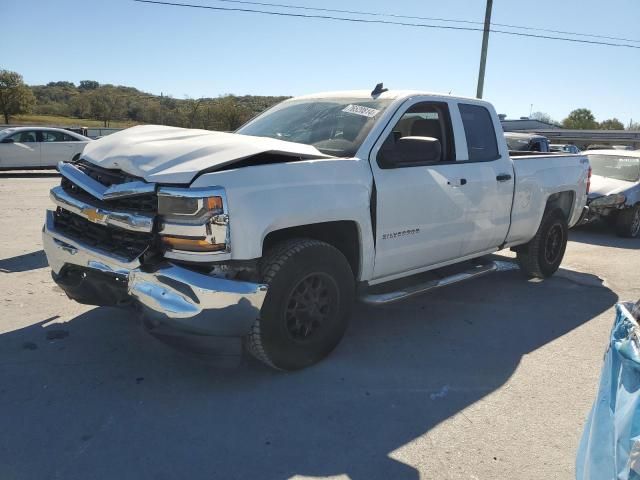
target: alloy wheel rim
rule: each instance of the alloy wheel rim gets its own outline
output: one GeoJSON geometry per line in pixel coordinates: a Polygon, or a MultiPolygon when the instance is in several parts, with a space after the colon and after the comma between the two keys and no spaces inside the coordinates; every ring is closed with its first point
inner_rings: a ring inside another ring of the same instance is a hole
{"type": "Polygon", "coordinates": [[[557,261],[561,251],[564,238],[564,233],[561,226],[559,224],[555,224],[549,231],[546,238],[545,244],[545,248],[544,253],[545,259],[550,265],[557,261]]]}
{"type": "Polygon", "coordinates": [[[640,208],[636,208],[634,214],[633,221],[632,219],[631,231],[633,237],[637,236],[640,231],[640,208]]]}
{"type": "Polygon", "coordinates": [[[331,277],[323,273],[312,273],[301,279],[291,291],[287,300],[285,312],[285,323],[287,332],[291,338],[297,341],[306,341],[317,336],[318,332],[324,329],[330,321],[331,317],[334,313],[334,307],[338,293],[337,286],[331,277]]]}

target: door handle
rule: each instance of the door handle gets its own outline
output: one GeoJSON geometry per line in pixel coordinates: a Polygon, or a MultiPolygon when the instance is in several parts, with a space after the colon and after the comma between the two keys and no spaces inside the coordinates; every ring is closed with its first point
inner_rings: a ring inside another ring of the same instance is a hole
{"type": "Polygon", "coordinates": [[[509,174],[504,173],[496,176],[496,180],[499,182],[505,182],[511,180],[512,176],[513,175],[509,174]]]}
{"type": "Polygon", "coordinates": [[[467,179],[463,178],[461,178],[455,181],[450,181],[452,180],[447,181],[447,184],[454,187],[466,185],[467,181],[467,179]]]}

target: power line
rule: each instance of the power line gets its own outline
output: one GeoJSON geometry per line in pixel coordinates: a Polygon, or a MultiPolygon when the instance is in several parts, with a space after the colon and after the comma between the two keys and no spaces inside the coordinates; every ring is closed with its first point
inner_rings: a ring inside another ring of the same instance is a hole
{"type": "MultiPolygon", "coordinates": [[[[334,9],[318,7],[309,7],[276,3],[260,2],[245,0],[216,0],[214,1],[229,3],[264,6],[302,10],[350,14],[372,16],[407,19],[469,24],[481,25],[485,22],[435,17],[414,16],[381,12],[372,12],[353,10],[334,9]]],[[[510,24],[495,23],[491,23],[496,26],[517,29],[571,35],[622,41],[636,43],[640,43],[640,40],[630,39],[626,38],[595,34],[575,32],[534,27],[510,24]]]]}
{"type": "MultiPolygon", "coordinates": [[[[326,15],[318,15],[284,12],[277,12],[246,8],[239,8],[217,7],[206,5],[201,5],[154,0],[133,0],[133,2],[161,5],[203,9],[234,12],[252,13],[275,16],[328,20],[359,23],[392,25],[410,27],[441,29],[464,31],[484,31],[483,28],[415,23],[385,20],[369,19],[361,19],[341,17],[326,15]]],[[[640,45],[633,45],[609,42],[581,39],[570,38],[548,35],[544,35],[491,29],[490,32],[506,35],[562,41],[577,43],[608,46],[625,48],[640,49],[640,45]]]]}

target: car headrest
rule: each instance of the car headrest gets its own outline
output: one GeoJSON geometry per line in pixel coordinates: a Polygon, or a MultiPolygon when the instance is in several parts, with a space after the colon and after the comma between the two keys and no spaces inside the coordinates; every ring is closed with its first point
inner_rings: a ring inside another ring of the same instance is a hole
{"type": "Polygon", "coordinates": [[[431,137],[439,139],[441,138],[441,133],[440,124],[438,120],[425,119],[418,119],[413,122],[411,128],[410,135],[412,136],[431,137]]]}

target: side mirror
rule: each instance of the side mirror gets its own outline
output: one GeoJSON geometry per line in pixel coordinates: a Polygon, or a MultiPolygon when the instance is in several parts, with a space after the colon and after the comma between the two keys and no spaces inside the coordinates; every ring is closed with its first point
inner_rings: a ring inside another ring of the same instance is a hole
{"type": "Polygon", "coordinates": [[[408,136],[403,137],[392,143],[386,141],[378,156],[381,168],[391,168],[437,162],[441,159],[442,150],[440,142],[438,139],[431,137],[408,136]]]}
{"type": "Polygon", "coordinates": [[[12,138],[4,138],[6,139],[2,139],[2,141],[0,143],[5,143],[9,144],[10,143],[14,143],[14,139],[12,138]]]}

